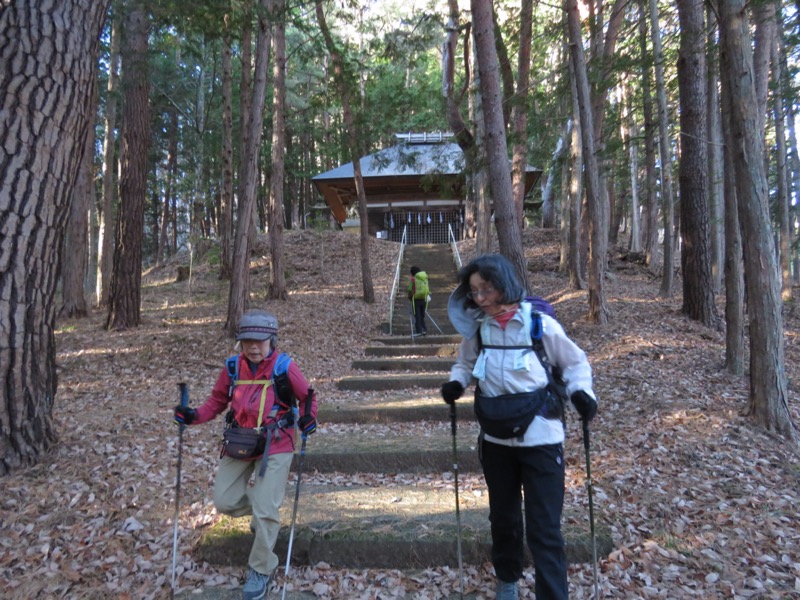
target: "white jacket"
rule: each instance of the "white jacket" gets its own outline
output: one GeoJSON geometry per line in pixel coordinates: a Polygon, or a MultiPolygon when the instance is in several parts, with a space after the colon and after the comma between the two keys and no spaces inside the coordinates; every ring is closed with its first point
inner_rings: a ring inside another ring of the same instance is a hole
{"type": "MultiPolygon", "coordinates": [[[[535,391],[548,385],[547,374],[531,346],[530,327],[530,303],[523,302],[503,330],[495,319],[479,312],[480,316],[474,315],[479,326],[482,345],[513,346],[524,346],[519,349],[479,348],[478,335],[464,336],[460,346],[457,360],[450,373],[450,380],[459,381],[466,389],[473,379],[477,380],[484,396],[492,397],[500,395],[535,391]]],[[[585,353],[566,334],[559,322],[544,313],[541,317],[543,329],[542,340],[548,358],[552,365],[561,368],[568,395],[580,389],[593,397],[591,368],[585,353]]],[[[495,443],[510,446],[531,446],[562,443],[564,439],[564,430],[560,420],[536,416],[523,438],[501,439],[486,435],[486,439],[495,443]]]]}

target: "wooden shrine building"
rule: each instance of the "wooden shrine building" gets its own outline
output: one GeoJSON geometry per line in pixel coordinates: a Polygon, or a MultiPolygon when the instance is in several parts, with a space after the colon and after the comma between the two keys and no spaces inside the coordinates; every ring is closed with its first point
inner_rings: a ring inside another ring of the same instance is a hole
{"type": "MultiPolygon", "coordinates": [[[[394,135],[401,143],[359,159],[367,202],[369,234],[400,242],[405,227],[407,234],[407,243],[448,243],[448,225],[452,229],[457,241],[463,239],[464,210],[466,194],[463,152],[448,133],[408,133],[394,135]]],[[[353,166],[352,162],[311,178],[337,222],[344,223],[349,208],[358,202],[355,186],[353,166]]],[[[526,175],[526,195],[531,191],[542,172],[529,166],[526,175]]]]}

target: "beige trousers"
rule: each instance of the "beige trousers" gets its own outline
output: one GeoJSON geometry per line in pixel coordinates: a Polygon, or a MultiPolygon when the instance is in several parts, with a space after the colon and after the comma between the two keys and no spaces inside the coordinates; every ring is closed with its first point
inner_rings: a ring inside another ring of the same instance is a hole
{"type": "Polygon", "coordinates": [[[251,525],[256,531],[248,562],[251,569],[268,576],[277,568],[279,561],[274,549],[280,528],[280,518],[279,511],[284,497],[293,454],[289,453],[280,453],[268,456],[267,469],[263,477],[258,476],[261,460],[245,461],[223,456],[218,467],[214,491],[214,504],[219,512],[235,517],[252,515],[251,525]],[[252,475],[254,484],[251,488],[248,484],[252,475]]]}

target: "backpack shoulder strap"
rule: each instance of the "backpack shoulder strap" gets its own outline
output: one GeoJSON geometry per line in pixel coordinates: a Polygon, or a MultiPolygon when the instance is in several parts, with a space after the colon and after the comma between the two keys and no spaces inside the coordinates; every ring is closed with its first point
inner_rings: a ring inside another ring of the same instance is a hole
{"type": "Polygon", "coordinates": [[[291,363],[291,358],[285,353],[280,353],[276,360],[272,373],[272,383],[275,388],[275,393],[280,403],[288,407],[293,405],[293,394],[288,375],[288,370],[291,363]]]}

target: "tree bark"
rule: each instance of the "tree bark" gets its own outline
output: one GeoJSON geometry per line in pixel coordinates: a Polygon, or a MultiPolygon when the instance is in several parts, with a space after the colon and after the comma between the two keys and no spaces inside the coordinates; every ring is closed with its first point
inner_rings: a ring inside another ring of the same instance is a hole
{"type": "MultiPolygon", "coordinates": [[[[517,210],[520,227],[524,226],[525,220],[524,210],[525,182],[527,163],[527,122],[530,73],[532,22],[533,4],[532,0],[521,0],[518,67],[516,94],[514,96],[512,110],[512,179],[513,201],[517,210]]],[[[543,201],[543,217],[549,214],[549,219],[543,218],[543,227],[553,227],[555,223],[555,211],[551,209],[548,214],[545,210],[543,201]]]]}
{"type": "Polygon", "coordinates": [[[232,255],[231,251],[233,227],[233,143],[232,98],[232,50],[231,13],[224,15],[222,51],[222,128],[221,132],[222,140],[222,179],[220,193],[220,204],[219,233],[221,254],[219,280],[230,280],[232,269],[232,255]]]}
{"type": "Polygon", "coordinates": [[[666,98],[663,57],[658,16],[658,9],[656,0],[649,0],[651,29],[656,79],[656,91],[658,111],[659,140],[664,229],[663,262],[663,271],[660,292],[661,297],[671,297],[673,284],[674,250],[673,240],[674,220],[674,206],[672,176],[672,162],[668,129],[668,112],[666,98]]]}
{"type": "Polygon", "coordinates": [[[360,231],[360,240],[363,300],[367,303],[375,303],[375,298],[369,260],[369,241],[366,197],[360,163],[361,154],[358,142],[359,138],[359,131],[353,119],[350,103],[350,87],[348,75],[345,71],[342,58],[336,46],[328,28],[322,6],[322,0],[316,0],[316,14],[319,25],[334,67],[334,78],[338,87],[342,103],[343,120],[348,133],[349,149],[354,169],[354,179],[359,205],[360,231]]]}
{"type": "Polygon", "coordinates": [[[116,239],[106,328],[120,331],[140,324],[141,294],[142,250],[148,155],[150,131],[147,54],[149,19],[141,0],[131,0],[126,4],[123,25],[122,56],[122,89],[124,101],[122,139],[120,155],[120,213],[116,229],[116,239]]]}
{"type": "Polygon", "coordinates": [[[513,202],[513,196],[507,144],[503,119],[503,97],[500,87],[498,59],[495,44],[491,4],[490,0],[472,0],[471,3],[481,95],[486,132],[485,143],[490,187],[494,206],[495,222],[501,254],[505,255],[514,265],[521,282],[526,289],[530,289],[527,272],[527,266],[522,247],[521,228],[513,202]]]}
{"type": "Polygon", "coordinates": [[[707,146],[708,162],[708,194],[710,217],[711,271],[713,292],[717,295],[721,290],[724,268],[724,191],[722,153],[723,143],[721,125],[719,90],[719,60],[716,13],[707,3],[706,45],[708,49],[707,74],[707,104],[708,142],[707,146]]]}
{"type": "Polygon", "coordinates": [[[639,0],[639,41],[642,70],[641,84],[642,88],[642,105],[644,124],[645,156],[645,190],[647,195],[644,204],[644,249],[646,263],[651,273],[657,272],[658,240],[658,205],[655,148],[655,135],[656,125],[653,115],[653,107],[651,89],[652,70],[647,48],[647,15],[646,0],[639,0]]]}
{"type": "Polygon", "coordinates": [[[773,101],[773,114],[775,129],[776,192],[776,202],[778,209],[779,250],[779,261],[781,277],[781,300],[786,303],[792,300],[791,255],[790,202],[788,187],[788,164],[786,133],[783,100],[781,92],[781,62],[778,55],[778,41],[773,37],[772,46],[773,82],[774,86],[773,101]]]}
{"type": "Polygon", "coordinates": [[[0,72],[0,106],[16,108],[2,111],[0,122],[0,220],[3,224],[0,289],[0,399],[0,476],[41,461],[58,440],[52,412],[57,389],[55,328],[56,284],[60,273],[65,226],[87,133],[93,125],[93,114],[88,110],[96,74],[98,42],[108,4],[94,0],[65,1],[42,8],[40,4],[19,0],[5,3],[0,15],[0,46],[3,50],[0,72]]]}
{"type": "Polygon", "coordinates": [[[113,263],[114,239],[112,234],[115,227],[114,216],[116,194],[115,175],[117,170],[115,144],[116,137],[117,105],[120,53],[120,4],[117,0],[113,6],[111,16],[111,36],[109,54],[109,68],[105,108],[103,154],[102,207],[99,211],[98,238],[98,256],[96,286],[96,306],[101,307],[107,306],[110,287],[111,273],[113,263]]]}
{"type": "Polygon", "coordinates": [[[736,176],[739,218],[743,233],[750,343],[750,398],[748,412],[758,424],[793,441],[797,436],[788,410],[783,338],[783,323],[776,266],[767,201],[767,182],[764,167],[764,141],[759,129],[759,120],[752,54],[744,0],[726,0],[719,3],[720,27],[730,87],[732,135],[734,139],[733,154],[736,176]]]}
{"type": "Polygon", "coordinates": [[[569,249],[568,268],[570,288],[577,291],[586,287],[581,253],[582,225],[581,209],[583,197],[582,185],[584,166],[583,157],[581,117],[577,91],[577,83],[572,62],[571,60],[569,66],[570,76],[571,98],[573,126],[570,145],[571,149],[570,157],[571,171],[569,186],[569,249]]]}
{"type": "MultiPolygon", "coordinates": [[[[73,193],[62,255],[71,257],[63,262],[62,281],[62,303],[58,313],[59,318],[83,318],[89,314],[84,290],[88,265],[89,241],[89,212],[96,202],[94,183],[94,150],[95,134],[94,127],[88,127],[81,152],[82,157],[73,193]]],[[[86,110],[93,123],[97,112],[97,83],[95,78],[89,105],[86,110]]]]}
{"type": "Polygon", "coordinates": [[[600,325],[608,322],[608,316],[604,287],[604,267],[607,250],[607,231],[604,223],[602,202],[605,194],[599,189],[598,165],[595,150],[595,145],[591,99],[580,27],[580,16],[576,0],[564,0],[567,13],[567,21],[570,50],[574,72],[580,115],[584,164],[584,181],[586,185],[587,212],[589,231],[589,262],[588,266],[589,320],[600,325]]]}
{"type": "MultiPolygon", "coordinates": [[[[169,245],[169,232],[172,214],[172,195],[177,168],[178,136],[178,128],[179,122],[177,109],[173,106],[168,109],[169,121],[167,132],[167,160],[164,171],[165,175],[164,192],[157,259],[157,264],[161,264],[168,254],[169,245]]],[[[173,238],[177,238],[177,231],[173,230],[173,238]]]]}
{"type": "Polygon", "coordinates": [[[683,314],[709,327],[718,328],[720,324],[715,302],[711,272],[712,257],[711,253],[708,196],[707,113],[704,9],[702,0],[678,0],[677,4],[681,34],[677,68],[680,97],[681,157],[679,166],[680,206],[681,214],[680,225],[683,242],[681,261],[683,280],[683,314]]]}
{"type": "Polygon", "coordinates": [[[270,206],[269,235],[271,255],[270,283],[267,297],[273,300],[286,300],[288,296],[285,277],[283,232],[284,228],[285,133],[286,89],[286,67],[285,0],[275,0],[272,15],[274,25],[273,38],[274,55],[273,68],[273,111],[272,158],[270,180],[270,206]]]}
{"type": "Polygon", "coordinates": [[[225,329],[231,335],[235,334],[241,316],[249,304],[250,284],[249,274],[250,252],[250,236],[254,219],[258,178],[258,160],[260,151],[268,70],[270,59],[271,37],[268,16],[271,0],[258,0],[258,30],[256,46],[255,72],[252,90],[252,99],[249,103],[249,121],[246,128],[247,132],[243,136],[248,143],[241,156],[240,204],[234,243],[233,268],[229,290],[228,311],[225,329]]]}

